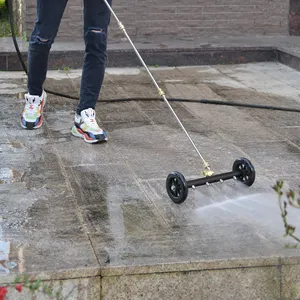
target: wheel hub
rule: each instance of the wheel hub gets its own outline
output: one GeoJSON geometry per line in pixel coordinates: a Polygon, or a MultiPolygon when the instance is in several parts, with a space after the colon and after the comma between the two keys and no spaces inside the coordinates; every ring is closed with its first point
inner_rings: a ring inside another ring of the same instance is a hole
{"type": "Polygon", "coordinates": [[[239,174],[241,175],[237,176],[237,179],[245,184],[245,185],[250,186],[252,185],[255,179],[255,170],[253,166],[250,161],[245,158],[241,158],[243,159],[236,160],[233,165],[233,171],[237,171],[241,173],[239,174]]]}
{"type": "Polygon", "coordinates": [[[167,179],[166,184],[167,191],[170,197],[173,201],[174,202],[178,204],[184,202],[187,196],[188,192],[187,184],[185,179],[182,174],[178,172],[174,172],[170,174],[169,175],[167,179]]]}

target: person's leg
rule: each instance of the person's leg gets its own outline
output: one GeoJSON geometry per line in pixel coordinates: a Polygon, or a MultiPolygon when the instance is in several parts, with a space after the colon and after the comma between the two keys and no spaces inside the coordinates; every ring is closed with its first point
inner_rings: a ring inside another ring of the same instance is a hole
{"type": "Polygon", "coordinates": [[[59,26],[68,0],[37,0],[37,17],[35,21],[35,25],[29,42],[28,59],[28,93],[24,95],[26,103],[21,118],[21,126],[26,129],[35,129],[42,126],[43,118],[43,110],[46,100],[46,94],[43,90],[43,85],[46,78],[48,63],[48,59],[50,50],[58,31],[59,26]]]}
{"type": "MultiPolygon", "coordinates": [[[[94,110],[99,96],[105,73],[107,42],[108,28],[110,21],[110,12],[103,0],[84,0],[84,28],[85,54],[82,75],[80,93],[80,100],[75,115],[75,121],[71,131],[74,136],[84,138],[85,141],[89,143],[96,143],[108,140],[107,135],[98,125],[95,116],[95,112],[94,110]]],[[[108,0],[108,1],[111,6],[112,1],[108,0]]]]}
{"type": "Polygon", "coordinates": [[[28,61],[28,86],[29,94],[42,96],[43,86],[46,76],[48,64],[48,59],[50,50],[58,31],[59,26],[68,0],[37,0],[37,17],[35,21],[35,25],[29,42],[28,61]]]}
{"type": "MultiPolygon", "coordinates": [[[[84,0],[84,28],[85,50],[85,54],[82,74],[80,96],[80,101],[77,110],[78,115],[82,110],[90,108],[95,109],[96,103],[98,99],[104,77],[107,53],[106,55],[107,45],[108,28],[110,21],[110,12],[103,0],[84,0]]],[[[108,1],[111,6],[112,0],[108,0],[108,1]]]]}

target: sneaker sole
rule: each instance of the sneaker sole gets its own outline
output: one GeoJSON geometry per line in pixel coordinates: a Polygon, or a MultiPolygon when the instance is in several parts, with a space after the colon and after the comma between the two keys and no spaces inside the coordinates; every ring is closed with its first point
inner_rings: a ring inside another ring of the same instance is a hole
{"type": "Polygon", "coordinates": [[[71,131],[72,135],[76,137],[83,138],[86,143],[93,144],[105,142],[109,139],[107,138],[103,140],[96,140],[92,139],[87,135],[89,134],[83,133],[78,132],[77,128],[74,126],[73,126],[71,131]]]}
{"type": "MultiPolygon", "coordinates": [[[[29,130],[32,130],[37,129],[41,127],[43,123],[43,117],[41,116],[40,120],[37,126],[32,126],[31,128],[30,124],[29,126],[30,122],[26,122],[27,126],[23,125],[22,120],[20,123],[22,128],[29,130]]],[[[33,122],[32,124],[34,124],[33,122]]]]}
{"type": "MultiPolygon", "coordinates": [[[[39,123],[35,126],[31,127],[33,128],[28,128],[27,126],[23,125],[22,120],[20,122],[22,128],[30,130],[37,129],[41,127],[43,123],[43,110],[45,106],[46,102],[47,95],[45,92],[45,96],[42,103],[41,110],[41,115],[39,123]]],[[[25,122],[28,123],[32,123],[30,122],[25,122]]]]}

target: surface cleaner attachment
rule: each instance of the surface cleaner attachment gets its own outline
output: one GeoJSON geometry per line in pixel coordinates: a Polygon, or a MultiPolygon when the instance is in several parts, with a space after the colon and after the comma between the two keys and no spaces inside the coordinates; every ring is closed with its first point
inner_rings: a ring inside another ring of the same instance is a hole
{"type": "Polygon", "coordinates": [[[186,199],[188,195],[188,188],[194,188],[198,186],[206,185],[211,183],[220,182],[231,179],[235,179],[243,183],[247,186],[251,186],[255,180],[255,170],[252,164],[247,158],[241,158],[234,161],[232,168],[232,171],[225,173],[218,174],[197,179],[187,181],[181,173],[175,171],[169,174],[166,181],[166,186],[167,192],[169,196],[174,203],[179,204],[183,203],[186,199]]]}
{"type": "Polygon", "coordinates": [[[151,79],[159,95],[166,104],[189,140],[196,151],[196,152],[202,161],[204,166],[204,170],[202,173],[204,177],[196,180],[186,181],[183,175],[178,172],[174,172],[169,175],[166,182],[167,191],[171,199],[176,203],[181,203],[186,200],[188,193],[188,188],[208,184],[213,182],[226,180],[228,179],[235,178],[243,182],[249,186],[253,184],[255,177],[255,172],[251,162],[245,159],[236,160],[233,166],[233,171],[224,174],[214,175],[214,172],[210,168],[209,164],[204,159],[204,158],[196,146],[194,142],[170,104],[164,92],[160,87],[151,73],[149,69],[128,34],[124,25],[120,21],[107,0],[103,0],[106,5],[117,22],[120,29],[124,34],[151,79]]]}

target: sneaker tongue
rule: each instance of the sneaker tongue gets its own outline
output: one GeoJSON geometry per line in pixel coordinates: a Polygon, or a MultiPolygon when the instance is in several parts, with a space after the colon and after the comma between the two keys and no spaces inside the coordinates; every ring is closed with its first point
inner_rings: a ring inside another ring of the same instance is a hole
{"type": "Polygon", "coordinates": [[[89,108],[91,109],[88,109],[89,118],[90,117],[95,117],[95,113],[93,109],[89,108]]]}
{"type": "Polygon", "coordinates": [[[82,111],[81,112],[82,121],[86,124],[87,128],[86,130],[94,134],[103,134],[103,130],[99,127],[95,118],[96,113],[95,112],[93,109],[90,108],[82,111]]]}
{"type": "Polygon", "coordinates": [[[85,118],[95,118],[95,113],[93,109],[87,109],[82,112],[82,116],[85,118]]]}

